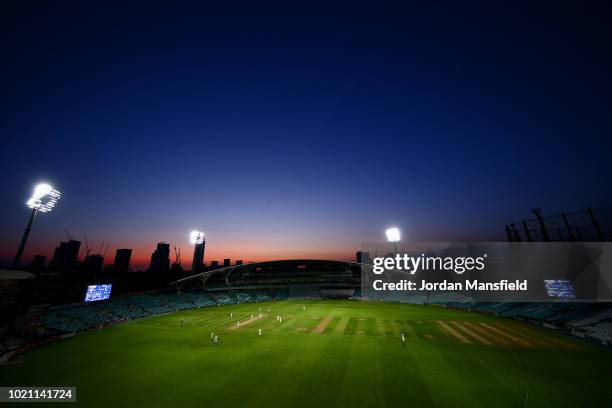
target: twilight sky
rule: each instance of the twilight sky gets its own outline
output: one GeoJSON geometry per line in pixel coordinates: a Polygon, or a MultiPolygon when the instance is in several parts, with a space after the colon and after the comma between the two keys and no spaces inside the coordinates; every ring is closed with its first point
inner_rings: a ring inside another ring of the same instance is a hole
{"type": "Polygon", "coordinates": [[[418,6],[352,2],[332,7],[326,2],[304,6],[259,6],[224,1],[163,7],[150,2],[124,7],[93,7],[63,2],[17,3],[4,10],[0,26],[3,53],[0,132],[2,139],[0,166],[3,187],[0,236],[0,258],[12,259],[29,213],[24,204],[36,181],[50,181],[64,194],[55,212],[37,218],[24,259],[37,253],[50,254],[59,241],[66,239],[65,229],[78,240],[85,234],[96,249],[102,241],[109,242],[108,263],[117,247],[134,247],[135,266],[145,265],[157,241],[168,241],[183,249],[183,262],[191,262],[188,234],[193,227],[208,232],[206,261],[227,257],[254,260],[301,257],[351,259],[362,241],[383,240],[385,227],[397,225],[408,240],[504,240],[505,222],[530,216],[530,208],[542,207],[546,214],[612,205],[610,154],[612,150],[612,14],[609,7],[577,2],[572,6],[491,2],[464,5],[423,2],[418,6]]]}

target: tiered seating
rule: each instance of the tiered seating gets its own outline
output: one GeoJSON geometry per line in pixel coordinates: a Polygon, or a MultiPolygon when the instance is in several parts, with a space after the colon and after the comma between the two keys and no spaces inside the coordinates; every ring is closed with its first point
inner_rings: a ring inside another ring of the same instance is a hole
{"type": "Polygon", "coordinates": [[[231,296],[227,293],[215,293],[213,296],[218,304],[223,305],[231,304],[235,304],[236,302],[232,296],[231,296]]]}
{"type": "Polygon", "coordinates": [[[450,292],[441,292],[432,294],[429,298],[429,303],[438,303],[459,302],[464,299],[464,296],[458,293],[450,292]]]}
{"type": "MultiPolygon", "coordinates": [[[[139,318],[149,316],[151,314],[141,307],[141,306],[133,304],[129,298],[125,297],[126,298],[116,298],[111,301],[104,304],[104,308],[110,310],[114,314],[120,318],[126,320],[139,318]]],[[[100,304],[97,308],[103,308],[100,304]]]]}
{"type": "Polygon", "coordinates": [[[481,303],[471,309],[474,310],[486,313],[497,314],[495,315],[505,312],[517,306],[513,303],[507,303],[501,302],[503,303],[481,303]]]}
{"type": "Polygon", "coordinates": [[[540,320],[554,315],[559,311],[568,307],[562,303],[529,303],[522,307],[516,308],[511,309],[503,312],[502,315],[513,317],[523,317],[531,319],[536,319],[540,320]]]}
{"type": "Polygon", "coordinates": [[[286,289],[282,289],[278,291],[277,291],[275,295],[275,299],[278,300],[285,300],[289,299],[289,291],[286,289]]]}
{"type": "Polygon", "coordinates": [[[195,307],[195,305],[188,296],[186,296],[179,294],[174,294],[170,295],[160,296],[160,302],[165,303],[174,310],[178,311],[181,310],[190,309],[195,307]]]}
{"type": "Polygon", "coordinates": [[[259,302],[261,302],[273,300],[273,298],[269,293],[265,292],[257,292],[255,295],[255,300],[259,302]]]}
{"type": "Polygon", "coordinates": [[[572,327],[579,327],[584,326],[591,325],[597,322],[612,318],[612,308],[608,308],[592,313],[588,316],[583,318],[573,320],[568,322],[568,325],[572,327]]]}
{"type": "Polygon", "coordinates": [[[130,296],[130,302],[137,305],[141,306],[144,310],[148,312],[152,315],[166,313],[173,311],[175,310],[166,303],[162,301],[162,297],[157,295],[150,295],[145,295],[130,296]]]}
{"type": "Polygon", "coordinates": [[[555,314],[544,319],[544,320],[548,322],[552,322],[563,323],[572,320],[582,319],[589,315],[592,308],[591,304],[582,303],[574,304],[568,304],[567,309],[561,311],[555,314]]]}
{"type": "Polygon", "coordinates": [[[215,303],[209,296],[204,293],[189,293],[184,295],[185,296],[190,299],[190,300],[193,304],[196,307],[206,307],[215,305],[215,303]]]}
{"type": "Polygon", "coordinates": [[[448,304],[447,305],[447,306],[466,310],[471,310],[480,305],[480,303],[474,302],[452,302],[448,304]]]}
{"type": "Polygon", "coordinates": [[[237,303],[247,303],[252,301],[252,300],[251,296],[247,293],[243,292],[234,292],[233,295],[236,299],[237,303]]]}
{"type": "Polygon", "coordinates": [[[595,339],[605,342],[612,342],[612,322],[607,321],[593,326],[584,327],[587,333],[587,335],[595,339]]]}
{"type": "Polygon", "coordinates": [[[77,331],[109,323],[114,321],[121,320],[121,316],[115,315],[110,309],[98,308],[93,304],[84,304],[82,305],[69,305],[51,310],[43,316],[42,322],[47,327],[61,331],[68,332],[77,331]]]}
{"type": "Polygon", "coordinates": [[[294,285],[289,287],[289,296],[293,299],[320,299],[320,290],[319,285],[302,284],[298,285],[294,285]]]}

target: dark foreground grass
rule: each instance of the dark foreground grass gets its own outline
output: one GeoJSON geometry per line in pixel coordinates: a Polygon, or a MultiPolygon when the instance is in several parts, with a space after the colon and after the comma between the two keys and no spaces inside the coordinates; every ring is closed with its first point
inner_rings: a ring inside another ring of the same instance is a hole
{"type": "Polygon", "coordinates": [[[603,407],[612,405],[612,357],[607,351],[554,333],[504,319],[430,306],[329,301],[289,301],[205,308],[139,320],[79,335],[33,351],[0,368],[0,386],[76,386],[78,403],[69,406],[106,407],[351,407],[523,407],[526,401],[529,407],[603,407]],[[499,333],[466,323],[496,325],[515,339],[505,338],[499,333]],[[463,336],[469,343],[450,333],[439,321],[463,336]],[[210,340],[211,331],[218,333],[220,342],[215,345],[210,340]],[[252,314],[259,317],[260,307],[264,318],[246,324],[252,314]],[[401,344],[400,331],[406,334],[406,345],[401,344]],[[230,329],[239,318],[241,328],[230,329]],[[282,324],[275,321],[278,314],[284,316],[282,324]],[[185,321],[183,328],[178,324],[182,316],[185,321]],[[259,328],[263,329],[263,336],[256,335],[259,328]]]}

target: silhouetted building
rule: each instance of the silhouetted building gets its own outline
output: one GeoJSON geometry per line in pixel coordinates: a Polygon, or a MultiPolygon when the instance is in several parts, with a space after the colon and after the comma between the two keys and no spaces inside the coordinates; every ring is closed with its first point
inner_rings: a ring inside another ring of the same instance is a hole
{"type": "Polygon", "coordinates": [[[225,258],[223,264],[224,267],[229,267],[231,264],[231,259],[227,258],[225,258]]]}
{"type": "Polygon", "coordinates": [[[46,260],[46,256],[42,255],[35,255],[30,266],[29,270],[30,272],[37,273],[43,270],[45,266],[46,260]]]}
{"type": "Polygon", "coordinates": [[[372,263],[369,252],[364,252],[360,251],[356,253],[356,259],[357,263],[370,264],[372,263]]]}
{"type": "Polygon", "coordinates": [[[82,267],[83,271],[89,273],[97,273],[102,271],[103,267],[103,262],[104,260],[103,256],[96,254],[87,256],[83,262],[82,267]]]}
{"type": "Polygon", "coordinates": [[[161,242],[157,244],[157,249],[152,253],[150,265],[149,270],[153,272],[168,272],[170,267],[170,248],[169,244],[161,242]]]}
{"type": "Polygon", "coordinates": [[[216,269],[220,266],[219,265],[218,261],[211,261],[210,269],[216,269]]]}
{"type": "Polygon", "coordinates": [[[176,273],[182,273],[183,271],[183,269],[181,263],[179,263],[175,262],[171,264],[171,272],[176,273]]]}
{"type": "Polygon", "coordinates": [[[195,244],[194,254],[193,258],[192,267],[192,272],[196,273],[201,272],[204,268],[205,240],[199,244],[195,244]]]}
{"type": "Polygon", "coordinates": [[[125,249],[117,249],[115,259],[114,258],[113,271],[116,273],[125,273],[129,271],[129,267],[132,251],[132,249],[123,248],[125,249]]]}
{"type": "Polygon", "coordinates": [[[242,265],[243,263],[243,261],[241,260],[236,260],[236,265],[242,265]]]}
{"type": "Polygon", "coordinates": [[[78,255],[80,247],[80,241],[70,240],[66,242],[61,242],[59,246],[55,249],[53,257],[50,264],[50,269],[59,272],[63,272],[72,270],[74,268],[78,255]]]}

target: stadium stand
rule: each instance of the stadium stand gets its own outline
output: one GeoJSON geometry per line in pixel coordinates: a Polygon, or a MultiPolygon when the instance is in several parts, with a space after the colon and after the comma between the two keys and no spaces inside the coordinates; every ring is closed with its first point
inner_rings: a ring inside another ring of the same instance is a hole
{"type": "Polygon", "coordinates": [[[534,303],[474,302],[460,294],[451,292],[431,293],[396,291],[361,292],[361,270],[353,264],[328,261],[293,260],[271,262],[237,266],[230,270],[225,269],[205,276],[196,275],[171,283],[171,292],[161,293],[154,292],[134,294],[97,302],[46,307],[42,313],[38,327],[49,331],[47,335],[60,335],[89,329],[113,323],[195,308],[290,299],[342,298],[363,301],[397,302],[416,304],[430,304],[527,321],[608,346],[612,343],[612,307],[608,304],[546,302],[534,303]]]}

